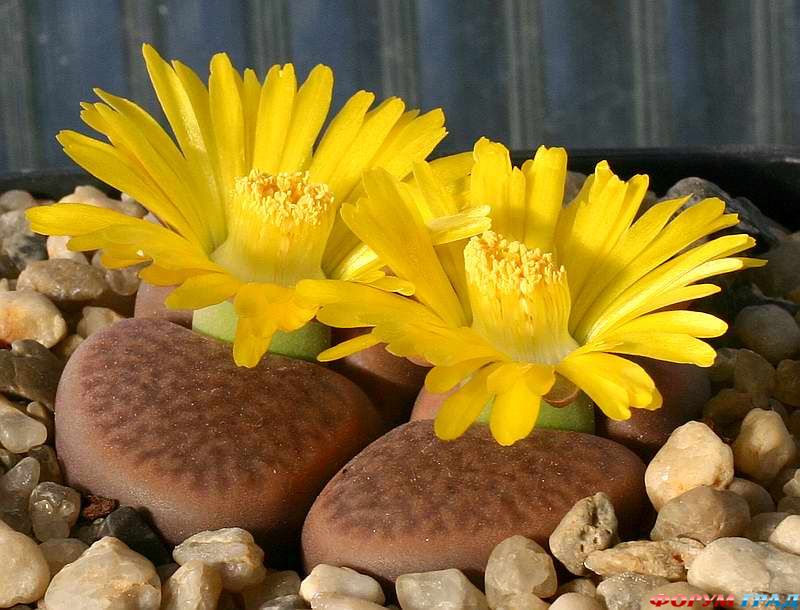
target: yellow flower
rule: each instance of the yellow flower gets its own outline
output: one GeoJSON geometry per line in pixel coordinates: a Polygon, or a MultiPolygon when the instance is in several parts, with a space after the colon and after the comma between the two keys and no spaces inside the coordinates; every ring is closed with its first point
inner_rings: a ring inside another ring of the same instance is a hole
{"type": "MultiPolygon", "coordinates": [[[[371,333],[321,353],[320,359],[333,359],[383,341],[397,356],[422,356],[432,364],[425,386],[436,394],[459,388],[445,400],[434,425],[441,439],[456,439],[490,405],[489,425],[496,440],[506,446],[528,435],[539,418],[541,400],[552,388],[559,374],[581,389],[612,419],[628,419],[632,408],[658,409],[662,398],[645,369],[617,353],[710,367],[716,354],[702,339],[724,334],[726,323],[706,313],[664,309],[720,291],[716,285],[697,283],[706,278],[760,263],[733,255],[755,245],[749,235],[726,235],[701,242],[706,236],[739,222],[718,199],[707,199],[677,214],[687,198],[660,202],[636,218],[649,181],[642,175],[623,182],[602,161],[569,206],[563,207],[567,160],[564,149],[543,147],[520,168],[512,168],[506,147],[483,139],[476,144],[467,205],[489,204],[493,229],[457,243],[437,246],[426,232],[410,190],[384,171],[371,171],[364,176],[366,197],[343,207],[342,214],[352,231],[369,245],[398,277],[414,284],[415,299],[344,281],[303,281],[297,290],[323,304],[317,318],[330,326],[372,326],[371,333]]],[[[420,196],[437,200],[437,184],[427,184],[420,196]]]]}
{"type": "MultiPolygon", "coordinates": [[[[72,131],[61,132],[57,138],[71,158],[98,178],[138,199],[161,223],[157,224],[79,203],[40,207],[28,212],[33,229],[43,234],[73,236],[69,247],[74,250],[102,249],[106,266],[117,267],[150,262],[140,276],[156,285],[180,285],[168,299],[168,306],[196,310],[222,303],[224,308],[212,311],[212,318],[228,307],[228,317],[236,323],[234,353],[237,364],[253,367],[268,348],[275,332],[302,328],[316,313],[315,303],[299,297],[293,287],[302,278],[339,278],[373,283],[388,290],[405,290],[402,281],[384,277],[375,258],[342,223],[337,211],[343,202],[359,197],[361,176],[366,169],[379,168],[400,180],[410,174],[415,163],[424,159],[445,135],[443,112],[438,109],[422,115],[390,97],[371,110],[375,95],[365,91],[355,93],[332,120],[315,146],[332,101],[333,74],[329,67],[316,66],[299,89],[292,64],[271,67],[262,83],[253,70],[236,71],[225,53],[212,57],[208,87],[184,63],[164,61],[151,46],[144,45],[143,52],[152,83],[174,136],[175,142],[150,115],[132,102],[96,89],[103,103],[83,103],[82,120],[109,140],[109,144],[72,131]]],[[[448,185],[467,173],[472,161],[462,155],[435,161],[431,171],[448,185]]]]}

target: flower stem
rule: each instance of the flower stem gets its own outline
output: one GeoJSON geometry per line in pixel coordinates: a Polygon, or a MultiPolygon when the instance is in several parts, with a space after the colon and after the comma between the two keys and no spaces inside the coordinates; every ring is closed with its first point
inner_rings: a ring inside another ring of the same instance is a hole
{"type": "MultiPolygon", "coordinates": [[[[312,321],[297,330],[289,332],[278,331],[274,335],[269,349],[270,353],[278,354],[293,358],[311,361],[315,361],[318,354],[330,346],[330,329],[316,321],[312,321]]],[[[201,334],[230,343],[234,341],[238,317],[232,302],[227,301],[195,311],[193,315],[192,324],[193,330],[201,334]]]]}
{"type": "MultiPolygon", "coordinates": [[[[579,393],[573,402],[563,407],[554,407],[542,399],[539,416],[536,423],[535,428],[566,430],[593,434],[595,430],[594,406],[591,400],[583,393],[579,393]]],[[[491,402],[484,407],[477,421],[488,424],[491,411],[491,402]]]]}

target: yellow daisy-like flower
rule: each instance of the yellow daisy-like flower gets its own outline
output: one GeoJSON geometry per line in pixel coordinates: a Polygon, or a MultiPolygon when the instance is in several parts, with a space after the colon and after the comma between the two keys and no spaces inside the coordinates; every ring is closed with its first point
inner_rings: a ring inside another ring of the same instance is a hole
{"type": "Polygon", "coordinates": [[[341,210],[348,225],[400,277],[416,287],[413,299],[344,281],[305,281],[298,291],[324,304],[317,318],[330,325],[343,327],[372,326],[371,333],[323,352],[321,359],[333,359],[382,341],[398,356],[421,356],[434,365],[426,379],[426,388],[438,394],[457,388],[445,401],[436,418],[435,431],[443,439],[457,438],[490,405],[489,425],[496,440],[506,446],[528,435],[539,418],[541,401],[560,375],[582,390],[612,419],[628,419],[632,408],[656,409],[663,401],[653,381],[642,367],[617,353],[710,367],[715,351],[701,339],[724,334],[726,323],[706,313],[664,309],[720,291],[716,285],[697,283],[715,275],[757,265],[760,261],[732,256],[755,245],[749,235],[725,235],[700,243],[706,236],[739,222],[718,199],[708,199],[677,214],[687,198],[660,202],[636,218],[649,181],[645,175],[622,181],[602,161],[572,202],[563,207],[567,160],[564,149],[543,147],[520,168],[512,168],[507,148],[484,139],[477,142],[468,200],[491,207],[492,230],[443,247],[432,242],[414,200],[420,196],[438,201],[442,196],[435,183],[429,183],[417,194],[382,170],[365,174],[365,197],[341,210]]]}
{"type": "MultiPolygon", "coordinates": [[[[315,147],[330,107],[333,83],[332,70],[319,64],[299,88],[292,64],[271,67],[262,83],[252,69],[239,73],[224,53],[212,57],[208,87],[182,62],[166,62],[147,44],[142,50],[152,83],[175,138],[175,142],[148,113],[132,102],[97,89],[101,103],[83,103],[82,120],[108,139],[107,143],[69,130],[57,137],[68,155],[90,173],[140,201],[160,222],[154,223],[83,204],[63,204],[36,208],[28,212],[33,230],[47,235],[72,235],[69,248],[82,251],[102,249],[104,265],[118,267],[148,262],[140,276],[155,285],[179,285],[167,300],[170,307],[196,309],[195,326],[219,336],[235,334],[234,357],[239,365],[254,366],[280,332],[310,329],[305,340],[319,343],[321,334],[310,321],[317,310],[314,301],[299,296],[293,287],[303,278],[337,278],[373,283],[383,289],[405,291],[403,281],[383,276],[376,258],[343,224],[337,213],[342,203],[359,197],[362,172],[377,167],[397,179],[406,178],[446,134],[441,109],[420,115],[397,98],[389,98],[370,110],[375,95],[361,90],[353,95],[330,122],[315,147]]],[[[471,161],[462,155],[435,161],[430,167],[435,178],[450,185],[469,172],[471,161]]]]}

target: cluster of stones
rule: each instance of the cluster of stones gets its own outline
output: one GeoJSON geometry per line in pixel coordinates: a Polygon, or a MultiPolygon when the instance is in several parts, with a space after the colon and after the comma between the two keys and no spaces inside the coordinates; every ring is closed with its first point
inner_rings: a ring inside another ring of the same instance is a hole
{"type": "MultiPolygon", "coordinates": [[[[752,273],[733,314],[735,343],[720,349],[710,375],[714,394],[693,420],[633,448],[648,464],[628,451],[603,462],[606,439],[544,431],[508,450],[498,449],[484,431],[472,429],[461,442],[434,445],[429,421],[401,425],[353,459],[326,486],[311,509],[302,535],[307,574],[266,569],[262,547],[270,553],[269,565],[283,565],[274,531],[250,528],[251,497],[221,499],[242,519],[235,527],[199,527],[206,513],[225,510],[198,506],[181,513],[161,497],[163,514],[136,510],[147,498],[110,492],[111,499],[89,495],[82,485],[80,460],[72,455],[69,488],[64,481],[53,444],[56,391],[65,363],[81,344],[83,364],[106,367],[125,365],[125,354],[107,355],[114,344],[137,336],[170,358],[170,343],[189,341],[199,350],[214,350],[186,330],[163,321],[119,321],[132,315],[139,284],[135,270],[105,270],[98,257],[68,251],[65,239],[32,235],[22,214],[27,207],[44,203],[16,190],[0,195],[0,340],[9,345],[0,354],[0,608],[182,610],[368,610],[387,606],[407,610],[635,610],[651,608],[653,596],[766,593],[783,595],[800,591],[800,235],[783,235],[746,201],[726,199],[759,239],[771,245],[768,267],[752,273]],[[535,498],[508,498],[503,486],[542,492],[535,498]],[[563,473],[557,487],[542,487],[547,468],[563,473]],[[422,471],[431,462],[439,472],[460,471],[455,481],[422,471]],[[520,473],[508,465],[521,455],[528,470],[520,473]],[[648,522],[645,497],[654,508],[648,522]]],[[[305,445],[283,444],[280,467],[307,459],[334,469],[314,474],[324,484],[344,455],[367,443],[372,432],[354,427],[369,411],[365,397],[346,391],[342,402],[359,403],[344,415],[339,406],[341,455],[320,452],[312,430],[305,445]],[[359,437],[351,447],[343,439],[359,437]]],[[[93,420],[69,421],[82,413],[60,408],[59,436],[85,435],[77,445],[85,462],[93,457],[84,437],[107,434],[97,423],[121,414],[109,406],[93,420]]],[[[111,199],[92,187],[81,187],[62,200],[91,203],[142,218],[144,210],[129,198],[111,199]]],[[[78,405],[100,382],[74,363],[58,400],[78,405]]],[[[708,183],[691,179],[677,184],[667,196],[695,192],[719,196],[708,183]]],[[[214,352],[209,365],[191,374],[207,380],[230,356],[214,352]]],[[[162,462],[158,471],[184,496],[181,475],[162,462]]],[[[394,382],[410,393],[422,376],[415,368],[394,382]]],[[[279,504],[311,502],[288,483],[279,504]]],[[[99,480],[106,463],[96,462],[82,473],[89,480],[99,480]]],[[[205,477],[227,465],[198,460],[205,477]]],[[[129,451],[131,477],[144,455],[129,451]]],[[[288,524],[284,513],[279,526],[297,536],[299,523],[288,524]]],[[[273,459],[246,446],[249,461],[273,459]]],[[[229,427],[236,423],[221,411],[210,414],[229,427]]],[[[387,420],[397,424],[404,418],[400,405],[387,420]]],[[[290,371],[296,365],[280,360],[280,375],[290,371]]],[[[218,462],[227,448],[214,444],[218,462]]],[[[292,427],[290,415],[274,425],[292,427]]],[[[366,386],[370,398],[381,390],[366,386]]],[[[260,476],[241,478],[249,485],[260,476]]],[[[273,442],[259,433],[260,444],[273,442]]]]}

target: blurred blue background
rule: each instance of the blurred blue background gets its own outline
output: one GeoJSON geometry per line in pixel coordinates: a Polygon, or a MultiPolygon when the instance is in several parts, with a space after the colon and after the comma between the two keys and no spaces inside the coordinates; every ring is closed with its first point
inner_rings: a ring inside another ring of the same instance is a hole
{"type": "Polygon", "coordinates": [[[0,171],[71,165],[52,138],[60,128],[81,128],[78,102],[93,98],[91,87],[99,86],[156,109],[139,50],[143,41],[151,42],[168,58],[181,58],[205,75],[211,53],[226,50],[240,68],[254,66],[262,73],[271,63],[293,61],[303,76],[315,63],[326,62],[336,70],[336,107],[358,87],[404,97],[409,104],[445,108],[450,133],[442,150],[466,149],[482,134],[519,148],[533,148],[541,143],[583,147],[734,145],[797,145],[800,139],[800,1],[789,0],[0,0],[0,171]]]}

